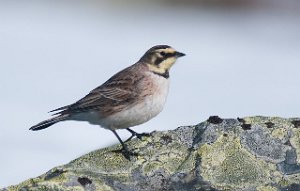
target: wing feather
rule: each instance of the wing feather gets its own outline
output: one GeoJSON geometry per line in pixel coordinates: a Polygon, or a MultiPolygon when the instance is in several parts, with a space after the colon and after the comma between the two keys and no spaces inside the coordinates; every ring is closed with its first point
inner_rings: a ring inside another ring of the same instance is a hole
{"type": "Polygon", "coordinates": [[[134,99],[135,100],[139,94],[139,90],[137,87],[137,83],[145,77],[137,74],[138,73],[131,70],[136,68],[128,68],[118,73],[112,77],[102,85],[96,88],[84,97],[73,104],[53,110],[56,111],[63,110],[53,115],[60,114],[70,114],[84,112],[93,111],[97,110],[104,115],[108,115],[114,112],[122,110],[127,107],[134,103],[134,99]]]}

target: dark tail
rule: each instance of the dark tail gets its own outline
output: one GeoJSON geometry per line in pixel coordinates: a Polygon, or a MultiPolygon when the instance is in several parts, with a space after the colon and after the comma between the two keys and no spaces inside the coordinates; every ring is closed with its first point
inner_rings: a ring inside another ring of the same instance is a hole
{"type": "Polygon", "coordinates": [[[54,124],[58,122],[63,121],[68,119],[68,115],[59,115],[61,116],[57,116],[47,120],[41,122],[36,125],[32,126],[29,130],[31,130],[35,131],[44,129],[49,127],[54,124]]]}

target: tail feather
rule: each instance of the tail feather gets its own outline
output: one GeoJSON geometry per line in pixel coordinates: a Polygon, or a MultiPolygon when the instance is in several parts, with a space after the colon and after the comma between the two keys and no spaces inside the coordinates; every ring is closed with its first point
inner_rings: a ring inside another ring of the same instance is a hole
{"type": "Polygon", "coordinates": [[[68,108],[69,108],[70,105],[66,105],[68,106],[64,106],[50,111],[49,113],[56,112],[57,111],[64,110],[68,108]]]}
{"type": "Polygon", "coordinates": [[[68,115],[62,115],[60,116],[54,117],[52,118],[41,122],[36,125],[32,126],[29,130],[31,130],[35,131],[44,129],[49,127],[58,122],[66,120],[68,117],[68,115]]]}

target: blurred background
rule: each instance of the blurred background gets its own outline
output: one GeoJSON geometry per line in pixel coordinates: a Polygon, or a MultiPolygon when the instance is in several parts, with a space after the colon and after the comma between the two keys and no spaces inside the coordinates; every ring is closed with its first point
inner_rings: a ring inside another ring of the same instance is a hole
{"type": "MultiPolygon", "coordinates": [[[[167,44],[188,55],[179,60],[171,72],[171,86],[168,100],[164,110],[159,116],[147,123],[134,128],[137,132],[150,132],[156,130],[167,130],[186,125],[194,125],[205,120],[211,115],[218,115],[224,118],[233,118],[254,115],[293,117],[300,117],[300,92],[299,88],[300,78],[300,4],[298,0],[198,0],[176,1],[172,0],[158,1],[135,0],[103,1],[56,1],[45,0],[41,1],[0,1],[0,86],[1,90],[0,173],[0,188],[8,186],[39,175],[58,165],[62,165],[90,151],[118,143],[117,139],[111,132],[84,122],[64,122],[42,131],[34,132],[28,131],[29,127],[49,117],[48,111],[72,103],[85,95],[91,90],[104,82],[113,74],[134,63],[152,46],[159,44],[167,44]]],[[[124,139],[128,137],[128,132],[118,131],[124,139]]]]}

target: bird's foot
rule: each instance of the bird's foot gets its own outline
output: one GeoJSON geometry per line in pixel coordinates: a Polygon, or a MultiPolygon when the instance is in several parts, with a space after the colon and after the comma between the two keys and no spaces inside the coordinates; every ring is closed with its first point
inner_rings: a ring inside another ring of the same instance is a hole
{"type": "Polygon", "coordinates": [[[139,139],[141,140],[143,137],[147,137],[151,136],[151,133],[136,133],[136,135],[135,136],[139,139]]]}
{"type": "Polygon", "coordinates": [[[138,153],[133,152],[126,149],[122,149],[121,152],[124,157],[128,160],[130,161],[132,157],[137,157],[138,155],[138,153]]]}
{"type": "MultiPolygon", "coordinates": [[[[130,161],[130,157],[133,156],[138,156],[138,154],[130,151],[129,150],[126,145],[119,136],[116,132],[115,130],[111,130],[115,135],[118,139],[122,146],[122,149],[120,150],[116,150],[112,152],[115,152],[122,153],[124,157],[130,161]]],[[[129,130],[133,132],[135,131],[129,130]]]]}
{"type": "Polygon", "coordinates": [[[143,137],[147,137],[151,136],[151,133],[138,133],[128,128],[126,129],[132,134],[125,142],[131,141],[130,140],[134,137],[136,137],[141,140],[143,137]]]}
{"type": "Polygon", "coordinates": [[[134,133],[124,142],[127,142],[131,140],[132,138],[136,137],[141,140],[143,137],[147,137],[151,136],[151,133],[134,133]]]}
{"type": "Polygon", "coordinates": [[[116,153],[121,153],[126,159],[130,161],[132,157],[138,156],[138,153],[133,152],[128,149],[126,145],[125,145],[121,148],[123,149],[117,150],[112,151],[116,153]]]}

